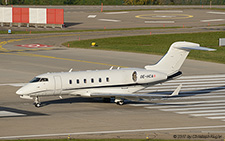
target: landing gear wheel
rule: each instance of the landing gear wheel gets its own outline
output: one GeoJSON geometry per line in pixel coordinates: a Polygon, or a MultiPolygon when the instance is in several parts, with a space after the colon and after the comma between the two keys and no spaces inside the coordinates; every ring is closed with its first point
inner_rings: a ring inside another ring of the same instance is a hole
{"type": "Polygon", "coordinates": [[[40,106],[41,108],[41,105],[39,97],[37,97],[39,96],[35,97],[35,99],[34,103],[35,107],[39,108],[40,106]]]}
{"type": "Polygon", "coordinates": [[[116,102],[116,104],[122,106],[124,103],[124,101],[120,101],[116,102]]]}
{"type": "Polygon", "coordinates": [[[34,103],[35,107],[39,108],[40,106],[41,108],[41,104],[39,103],[35,103],[35,105],[34,103]]]}

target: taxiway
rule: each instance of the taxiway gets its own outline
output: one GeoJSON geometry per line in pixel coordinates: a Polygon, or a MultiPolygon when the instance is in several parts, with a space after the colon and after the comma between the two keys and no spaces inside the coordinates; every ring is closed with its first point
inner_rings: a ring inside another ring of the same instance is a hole
{"type": "MultiPolygon", "coordinates": [[[[67,96],[60,99],[57,97],[47,97],[41,99],[44,106],[36,109],[33,105],[33,101],[21,99],[14,93],[20,87],[15,87],[16,84],[27,82],[37,75],[42,73],[58,71],[69,71],[72,67],[74,71],[80,70],[97,69],[107,69],[111,66],[120,67],[142,67],[148,64],[155,64],[162,56],[144,54],[109,51],[78,49],[74,49],[62,47],[61,43],[69,40],[88,39],[111,37],[139,35],[146,35],[152,32],[152,34],[175,33],[200,32],[209,31],[224,31],[224,26],[220,27],[201,27],[174,29],[170,29],[118,31],[87,32],[55,34],[19,35],[5,35],[0,37],[1,46],[0,59],[0,86],[1,90],[0,95],[0,130],[0,139],[23,138],[65,138],[69,135],[73,138],[145,138],[148,136],[151,138],[161,138],[172,139],[185,136],[196,137],[203,135],[207,136],[209,141],[215,138],[219,141],[225,137],[225,125],[223,113],[225,109],[223,104],[225,100],[224,84],[225,64],[220,64],[200,61],[186,60],[182,68],[184,76],[179,79],[162,85],[158,85],[145,91],[160,90],[171,91],[179,83],[183,83],[182,94],[191,96],[188,98],[175,98],[171,100],[154,100],[147,103],[140,102],[130,102],[123,106],[118,106],[113,103],[103,103],[101,99],[81,98],[67,96]],[[38,44],[50,45],[53,47],[35,48],[26,48],[16,45],[33,44],[38,44]]],[[[202,10],[205,14],[212,10],[202,10]]],[[[138,15],[146,13],[142,10],[138,15]]],[[[110,23],[112,26],[118,24],[110,23]]],[[[181,25],[184,20],[180,20],[181,25]]],[[[134,18],[136,21],[141,19],[134,18]]],[[[123,28],[123,25],[117,27],[123,28]]],[[[87,16],[91,13],[86,13],[87,16]]],[[[199,22],[203,19],[198,19],[199,22]]],[[[104,21],[97,21],[102,23],[104,21]]]]}

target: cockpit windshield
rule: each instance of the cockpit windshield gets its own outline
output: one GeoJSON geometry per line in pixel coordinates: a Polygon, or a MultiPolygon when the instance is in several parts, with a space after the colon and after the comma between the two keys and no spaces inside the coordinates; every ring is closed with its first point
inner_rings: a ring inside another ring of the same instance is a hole
{"type": "Polygon", "coordinates": [[[48,80],[48,78],[42,78],[37,77],[33,78],[30,82],[30,83],[41,82],[47,82],[48,80]]]}
{"type": "Polygon", "coordinates": [[[36,77],[34,78],[30,81],[30,83],[39,82],[41,78],[36,77]]]}

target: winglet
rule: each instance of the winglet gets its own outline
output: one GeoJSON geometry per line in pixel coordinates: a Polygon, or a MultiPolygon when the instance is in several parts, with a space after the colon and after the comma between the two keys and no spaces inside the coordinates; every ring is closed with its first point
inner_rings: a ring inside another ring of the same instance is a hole
{"type": "Polygon", "coordinates": [[[182,84],[180,84],[170,96],[170,97],[174,96],[178,96],[182,86],[182,84]]]}

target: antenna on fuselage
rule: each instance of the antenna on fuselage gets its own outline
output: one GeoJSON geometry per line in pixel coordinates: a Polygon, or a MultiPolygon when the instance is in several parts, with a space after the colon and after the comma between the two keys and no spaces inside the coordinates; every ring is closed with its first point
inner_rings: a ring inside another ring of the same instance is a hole
{"type": "Polygon", "coordinates": [[[113,68],[113,66],[111,66],[109,70],[112,70],[113,68]]]}
{"type": "Polygon", "coordinates": [[[68,71],[71,72],[72,72],[73,68],[72,68],[68,71]]]}
{"type": "Polygon", "coordinates": [[[119,69],[120,69],[120,67],[116,68],[119,69]]]}

